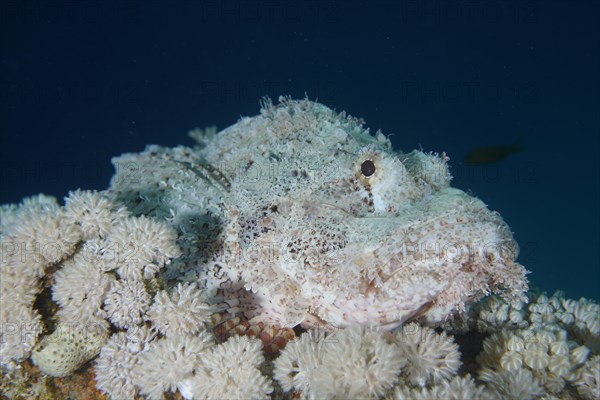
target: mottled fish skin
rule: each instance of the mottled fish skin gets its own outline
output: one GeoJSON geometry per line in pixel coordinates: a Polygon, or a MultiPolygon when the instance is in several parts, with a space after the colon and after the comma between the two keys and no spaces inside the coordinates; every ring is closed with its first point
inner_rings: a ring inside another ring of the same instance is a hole
{"type": "Polygon", "coordinates": [[[519,250],[507,225],[497,213],[489,211],[484,203],[451,186],[447,156],[415,151],[406,154],[394,151],[389,140],[380,131],[372,136],[360,121],[311,101],[282,98],[277,106],[266,100],[258,116],[244,119],[215,135],[194,135],[200,144],[195,148],[150,146],[142,153],[124,155],[112,161],[118,168],[135,164],[135,182],[125,182],[115,174],[110,193],[134,211],[170,221],[180,234],[178,244],[185,254],[170,264],[162,279],[199,281],[216,302],[255,321],[287,326],[324,324],[330,326],[379,325],[390,328],[413,318],[434,325],[492,291],[523,299],[527,289],[526,270],[514,260],[519,250]]]}

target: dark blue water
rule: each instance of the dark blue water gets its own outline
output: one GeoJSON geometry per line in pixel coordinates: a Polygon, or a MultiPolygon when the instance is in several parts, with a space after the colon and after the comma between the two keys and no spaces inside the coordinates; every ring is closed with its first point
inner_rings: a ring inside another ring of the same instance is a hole
{"type": "Polygon", "coordinates": [[[600,3],[593,1],[437,1],[351,2],[305,1],[234,2],[230,1],[120,2],[73,1],[63,2],[4,1],[0,7],[1,83],[0,203],[17,202],[23,197],[41,192],[62,197],[72,188],[105,189],[113,172],[109,159],[124,152],[137,152],[150,142],[164,145],[191,144],[187,130],[214,124],[221,128],[258,112],[260,96],[268,95],[275,99],[280,95],[305,96],[364,119],[370,128],[392,134],[395,147],[407,151],[417,148],[446,152],[451,158],[455,186],[472,192],[505,217],[521,246],[520,260],[531,272],[531,282],[549,292],[563,288],[570,297],[600,298],[599,226],[600,36],[600,3]],[[527,149],[493,165],[470,167],[462,164],[462,157],[474,147],[492,144],[509,144],[522,135],[527,149]]]}

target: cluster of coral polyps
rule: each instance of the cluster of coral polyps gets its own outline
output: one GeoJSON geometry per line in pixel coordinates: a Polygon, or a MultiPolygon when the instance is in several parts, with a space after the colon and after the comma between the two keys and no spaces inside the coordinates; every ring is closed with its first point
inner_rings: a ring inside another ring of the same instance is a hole
{"type": "MultiPolygon", "coordinates": [[[[277,107],[266,101],[259,117],[245,118],[217,135],[213,129],[191,132],[197,146],[169,148],[150,146],[143,152],[115,158],[117,171],[107,191],[73,191],[61,206],[55,199],[42,195],[0,208],[0,368],[8,372],[0,382],[7,397],[23,397],[8,380],[33,362],[42,374],[57,380],[93,368],[97,390],[115,399],[142,397],[158,399],[176,391],[186,399],[263,398],[271,397],[428,399],[433,398],[506,399],[600,398],[600,306],[595,302],[527,292],[526,270],[516,262],[517,246],[505,222],[479,200],[451,187],[446,154],[396,153],[383,133],[372,136],[357,120],[313,102],[284,99],[277,107]]],[[[37,386],[26,393],[44,393],[37,386]]]]}

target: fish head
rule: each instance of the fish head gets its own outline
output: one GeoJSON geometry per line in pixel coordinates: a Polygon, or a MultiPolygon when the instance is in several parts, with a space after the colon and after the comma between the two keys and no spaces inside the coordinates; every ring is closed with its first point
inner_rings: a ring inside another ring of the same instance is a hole
{"type": "Polygon", "coordinates": [[[242,166],[230,169],[230,189],[227,253],[241,256],[222,263],[230,280],[253,295],[246,313],[255,320],[291,327],[308,320],[318,320],[334,326],[373,325],[391,327],[416,318],[435,325],[493,290],[519,296],[526,290],[525,269],[515,262],[517,246],[508,227],[497,213],[489,211],[483,202],[451,187],[447,155],[417,151],[405,153],[395,151],[386,137],[380,132],[373,135],[354,119],[333,111],[322,105],[306,101],[285,101],[278,106],[270,106],[258,117],[243,120],[224,132],[214,147],[207,145],[204,157],[242,166]]]}

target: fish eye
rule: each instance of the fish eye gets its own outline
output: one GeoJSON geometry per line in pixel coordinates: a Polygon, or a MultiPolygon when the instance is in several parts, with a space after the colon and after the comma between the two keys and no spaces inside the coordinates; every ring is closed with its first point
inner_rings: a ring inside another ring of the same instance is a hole
{"type": "Polygon", "coordinates": [[[365,160],[361,165],[361,172],[365,177],[369,177],[373,175],[375,173],[376,169],[375,165],[372,160],[365,160]]]}

